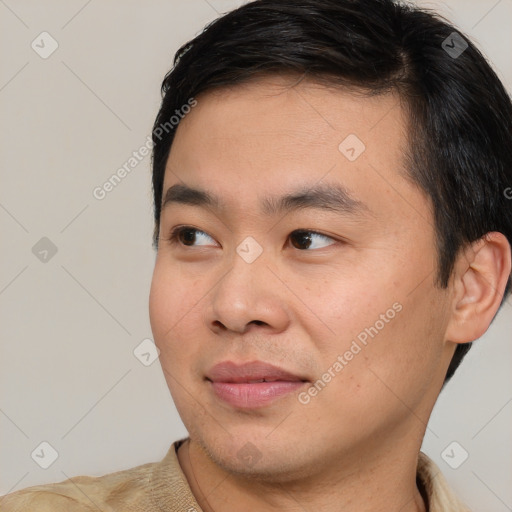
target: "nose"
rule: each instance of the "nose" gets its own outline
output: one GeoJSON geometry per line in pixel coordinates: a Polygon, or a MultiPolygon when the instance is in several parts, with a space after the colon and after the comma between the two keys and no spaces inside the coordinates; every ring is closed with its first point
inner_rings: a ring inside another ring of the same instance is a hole
{"type": "Polygon", "coordinates": [[[236,253],[230,267],[208,296],[209,302],[206,311],[206,321],[209,328],[217,334],[229,331],[240,334],[244,334],[253,329],[265,329],[273,333],[284,331],[289,324],[290,320],[286,302],[286,288],[269,268],[266,259],[262,256],[249,264],[236,253]]]}

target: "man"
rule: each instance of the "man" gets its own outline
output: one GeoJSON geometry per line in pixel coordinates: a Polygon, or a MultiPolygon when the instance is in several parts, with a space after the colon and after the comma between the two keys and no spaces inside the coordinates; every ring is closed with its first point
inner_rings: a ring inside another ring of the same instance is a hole
{"type": "Polygon", "coordinates": [[[467,511],[449,489],[441,473],[420,449],[428,420],[442,386],[449,380],[468,349],[488,328],[510,290],[512,215],[506,189],[512,181],[512,105],[501,83],[473,44],[446,22],[429,13],[388,0],[263,0],[250,3],[220,18],[178,52],[174,67],[163,82],[163,102],[154,126],[153,177],[157,257],[150,298],[150,317],[164,375],[190,437],[173,444],[162,461],[99,477],[75,477],[70,481],[33,487],[8,495],[1,503],[2,510],[289,511],[467,511]]]}

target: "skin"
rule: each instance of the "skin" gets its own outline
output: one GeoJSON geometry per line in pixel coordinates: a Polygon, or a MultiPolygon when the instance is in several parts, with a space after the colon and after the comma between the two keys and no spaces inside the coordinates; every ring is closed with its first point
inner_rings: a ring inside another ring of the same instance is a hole
{"type": "Polygon", "coordinates": [[[426,510],[415,481],[418,454],[429,417],[457,343],[465,343],[483,335],[497,311],[510,269],[510,247],[502,234],[494,233],[460,252],[449,287],[443,290],[435,285],[437,266],[432,211],[427,197],[404,176],[407,119],[396,95],[390,94],[370,98],[347,90],[329,89],[316,83],[275,76],[255,80],[242,86],[201,94],[197,105],[178,126],[166,169],[164,190],[177,183],[206,189],[219,196],[225,205],[218,209],[171,203],[162,210],[159,245],[150,297],[150,318],[166,381],[191,439],[177,452],[180,463],[201,508],[226,512],[244,510],[274,511],[317,510],[328,511],[426,510]],[[215,363],[228,360],[240,363],[261,359],[315,382],[347,351],[358,334],[374,324],[396,302],[403,307],[356,356],[307,404],[301,404],[295,392],[259,409],[239,410],[216,398],[204,376],[215,363]],[[340,184],[369,208],[364,215],[350,216],[333,211],[305,210],[266,217],[260,213],[260,200],[319,182],[340,184]],[[367,149],[351,163],[337,147],[350,134],[356,134],[367,149]],[[250,265],[236,253],[236,247],[251,235],[264,250],[250,265]],[[169,242],[169,234],[175,226],[190,226],[199,230],[192,245],[169,242]],[[236,455],[247,442],[254,446],[261,458],[252,466],[236,455]],[[291,242],[296,229],[313,229],[311,249],[291,242]]]}

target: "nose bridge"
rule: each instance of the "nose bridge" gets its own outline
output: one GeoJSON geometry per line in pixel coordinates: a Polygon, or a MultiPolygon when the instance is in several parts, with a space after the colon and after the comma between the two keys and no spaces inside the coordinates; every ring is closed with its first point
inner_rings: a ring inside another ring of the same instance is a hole
{"type": "Polygon", "coordinates": [[[246,236],[234,249],[228,259],[230,268],[221,284],[225,284],[229,288],[230,284],[235,288],[232,290],[226,290],[236,293],[237,289],[245,291],[257,291],[258,284],[264,276],[270,272],[267,267],[268,261],[268,251],[265,251],[262,245],[253,236],[246,236]]]}
{"type": "Polygon", "coordinates": [[[287,321],[286,309],[282,292],[274,281],[272,273],[267,267],[268,261],[262,247],[251,237],[247,237],[237,247],[229,261],[229,266],[212,292],[206,320],[211,326],[221,324],[228,329],[243,332],[251,322],[259,324],[264,323],[278,329],[283,328],[287,321]]]}

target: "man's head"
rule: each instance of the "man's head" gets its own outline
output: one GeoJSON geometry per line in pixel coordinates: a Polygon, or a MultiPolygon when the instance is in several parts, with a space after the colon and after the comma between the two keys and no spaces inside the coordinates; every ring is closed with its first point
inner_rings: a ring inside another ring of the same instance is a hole
{"type": "Polygon", "coordinates": [[[154,127],[153,179],[158,253],[150,300],[151,321],[165,376],[186,427],[218,463],[233,471],[252,473],[236,451],[250,441],[264,454],[257,471],[275,475],[303,475],[342,452],[348,458],[375,453],[393,439],[420,440],[441,385],[451,376],[473,340],[485,333],[510,285],[510,247],[512,220],[508,188],[512,182],[512,105],[501,83],[472,43],[453,34],[454,28],[431,14],[385,0],[255,1],[215,21],[200,35],[178,51],[175,66],[163,83],[164,99],[154,127]],[[218,376],[215,363],[264,361],[289,371],[302,381],[276,401],[254,407],[254,397],[232,397],[241,390],[211,386],[218,376]],[[296,446],[307,437],[305,448],[296,446]]]}

